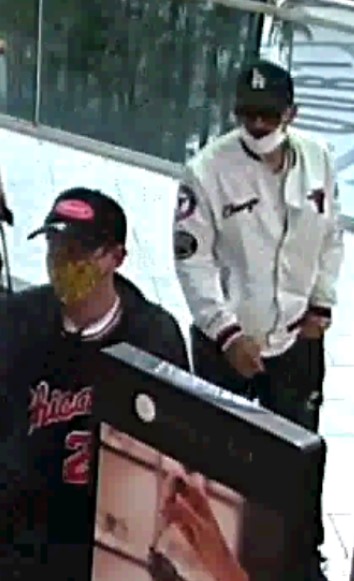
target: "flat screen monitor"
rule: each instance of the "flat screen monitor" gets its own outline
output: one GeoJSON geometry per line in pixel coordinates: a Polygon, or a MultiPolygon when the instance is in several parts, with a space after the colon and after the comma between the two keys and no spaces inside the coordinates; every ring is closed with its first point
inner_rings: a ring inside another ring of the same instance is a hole
{"type": "MultiPolygon", "coordinates": [[[[314,496],[318,485],[316,467],[323,451],[321,438],[250,402],[229,393],[128,345],[105,349],[106,362],[95,382],[96,392],[93,409],[96,423],[95,468],[91,563],[91,581],[223,581],[221,553],[227,564],[239,562],[251,581],[304,581],[303,565],[308,557],[311,544],[306,524],[314,508],[314,496]]],[[[237,581],[230,578],[225,569],[225,581],[237,581]]]]}

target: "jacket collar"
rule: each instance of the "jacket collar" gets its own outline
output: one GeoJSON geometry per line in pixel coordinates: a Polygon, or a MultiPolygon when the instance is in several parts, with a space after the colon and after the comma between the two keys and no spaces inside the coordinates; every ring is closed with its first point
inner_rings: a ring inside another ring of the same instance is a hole
{"type": "Polygon", "coordinates": [[[263,162],[262,161],[261,157],[252,151],[247,145],[244,140],[240,137],[239,140],[242,148],[246,155],[256,161],[261,162],[263,162]]]}
{"type": "MultiPolygon", "coordinates": [[[[301,155],[297,146],[290,135],[285,141],[283,147],[287,154],[287,169],[284,181],[284,195],[286,204],[291,207],[298,209],[302,209],[304,202],[304,192],[308,191],[308,186],[307,181],[308,177],[302,162],[301,161],[301,155]]],[[[261,157],[252,151],[247,145],[242,138],[239,138],[241,146],[246,155],[256,161],[262,163],[261,157]]]]}

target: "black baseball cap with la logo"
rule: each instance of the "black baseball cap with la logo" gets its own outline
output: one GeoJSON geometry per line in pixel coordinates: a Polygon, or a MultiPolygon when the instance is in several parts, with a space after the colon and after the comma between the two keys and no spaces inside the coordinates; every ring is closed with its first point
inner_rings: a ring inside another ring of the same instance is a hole
{"type": "Polygon", "coordinates": [[[101,244],[113,243],[125,245],[127,232],[127,221],[124,211],[116,201],[99,191],[85,188],[75,188],[62,192],[56,199],[42,226],[28,236],[29,241],[40,234],[52,232],[59,232],[73,237],[79,241],[86,242],[97,247],[101,244]]]}
{"type": "Polygon", "coordinates": [[[249,64],[242,69],[237,79],[236,94],[236,112],[244,110],[258,110],[262,111],[281,114],[289,107],[294,104],[294,87],[292,78],[290,74],[286,69],[275,63],[265,60],[259,59],[249,64]]]}

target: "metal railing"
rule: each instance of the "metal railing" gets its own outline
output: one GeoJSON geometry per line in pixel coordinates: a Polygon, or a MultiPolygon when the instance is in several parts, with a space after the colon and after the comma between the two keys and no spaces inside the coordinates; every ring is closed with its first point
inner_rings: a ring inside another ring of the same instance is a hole
{"type": "MultiPolygon", "coordinates": [[[[219,4],[227,7],[249,12],[266,15],[285,21],[296,23],[318,26],[327,29],[350,33],[354,33],[354,19],[352,24],[347,22],[343,22],[334,18],[329,17],[317,16],[308,8],[297,4],[295,0],[293,7],[288,7],[278,6],[270,3],[265,4],[256,0],[212,0],[215,4],[219,4]]],[[[349,8],[350,2],[346,3],[343,1],[334,3],[341,8],[349,8]]]]}
{"type": "MultiPolygon", "coordinates": [[[[21,120],[5,115],[0,115],[0,126],[27,134],[40,139],[44,139],[77,149],[81,149],[92,154],[103,156],[171,176],[177,177],[181,169],[181,164],[149,154],[104,142],[100,139],[90,138],[66,130],[59,129],[42,122],[43,116],[41,116],[43,87],[43,55],[45,51],[43,35],[43,13],[46,0],[38,0],[37,8],[37,25],[35,86],[33,110],[33,122],[21,120]]],[[[346,20],[340,21],[331,17],[317,16],[314,11],[298,2],[294,2],[293,6],[287,6],[286,0],[273,0],[266,2],[261,2],[257,0],[212,0],[213,4],[223,6],[267,18],[268,22],[272,19],[293,23],[304,23],[325,28],[354,33],[354,16],[352,24],[346,20]]],[[[334,4],[341,8],[346,8],[351,4],[346,0],[342,0],[334,4]]],[[[329,6],[328,1],[323,1],[323,7],[329,6]]]]}

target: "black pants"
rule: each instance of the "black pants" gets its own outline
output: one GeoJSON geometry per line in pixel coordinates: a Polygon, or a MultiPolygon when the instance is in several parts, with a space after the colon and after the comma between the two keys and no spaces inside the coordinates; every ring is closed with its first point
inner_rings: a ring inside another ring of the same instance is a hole
{"type": "MultiPolygon", "coordinates": [[[[213,343],[193,326],[191,332],[193,362],[196,375],[212,383],[220,386],[232,392],[250,399],[259,399],[260,404],[266,408],[314,432],[318,432],[320,407],[323,401],[323,384],[325,372],[324,339],[314,340],[299,339],[294,346],[284,354],[277,357],[264,359],[266,372],[248,380],[237,374],[218,351],[213,343]]],[[[322,485],[320,493],[316,501],[317,507],[314,524],[315,528],[314,536],[316,548],[323,543],[324,535],[322,516],[322,485]]],[[[325,461],[325,457],[321,466],[320,480],[323,484],[325,461]]]]}

